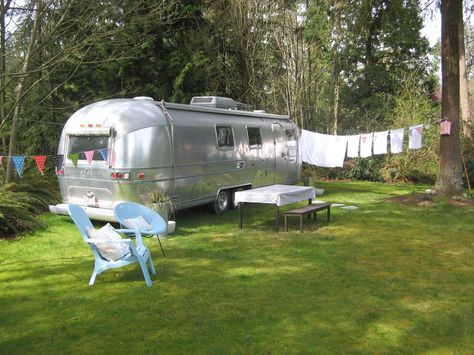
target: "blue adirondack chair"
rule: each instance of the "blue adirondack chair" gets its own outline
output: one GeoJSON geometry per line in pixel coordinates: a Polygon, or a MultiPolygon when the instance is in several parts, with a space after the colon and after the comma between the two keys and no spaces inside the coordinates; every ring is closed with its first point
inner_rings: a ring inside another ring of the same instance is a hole
{"type": "Polygon", "coordinates": [[[144,245],[141,237],[141,233],[137,230],[129,229],[115,229],[116,232],[128,234],[135,233],[135,243],[130,239],[103,241],[97,242],[90,239],[87,232],[87,228],[94,227],[89,218],[81,206],[71,204],[69,207],[69,213],[75,224],[79,230],[85,242],[90,246],[95,258],[94,270],[90,279],[89,285],[93,285],[97,276],[101,273],[107,270],[122,267],[134,263],[139,263],[141,267],[147,286],[152,285],[146,262],[148,261],[152,273],[156,276],[156,273],[149,250],[144,245]],[[96,245],[100,243],[125,243],[129,248],[129,253],[122,258],[114,261],[105,259],[100,253],[96,245]]]}
{"type": "Polygon", "coordinates": [[[120,202],[114,208],[114,214],[117,221],[123,226],[129,228],[138,228],[142,235],[156,235],[163,255],[165,255],[159,236],[167,233],[167,224],[163,218],[158,213],[143,205],[133,202],[120,202]],[[132,225],[130,221],[138,217],[142,217],[145,221],[147,225],[143,226],[132,225]]]}

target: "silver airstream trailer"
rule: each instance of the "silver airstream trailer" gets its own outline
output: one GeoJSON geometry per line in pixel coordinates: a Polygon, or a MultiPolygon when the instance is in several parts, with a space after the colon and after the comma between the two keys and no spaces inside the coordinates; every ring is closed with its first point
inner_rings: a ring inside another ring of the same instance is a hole
{"type": "Polygon", "coordinates": [[[181,209],[213,202],[216,213],[225,212],[232,204],[233,193],[237,190],[280,183],[287,184],[296,183],[299,179],[301,164],[298,152],[298,134],[297,127],[288,116],[271,114],[260,111],[245,111],[246,107],[229,98],[213,97],[194,97],[190,105],[158,102],[146,97],[139,97],[132,99],[112,99],[91,104],[75,112],[66,123],[61,136],[57,154],[64,154],[64,165],[57,172],[63,203],[49,208],[53,213],[68,214],[68,203],[83,205],[91,218],[107,221],[114,221],[113,206],[123,200],[145,203],[150,192],[161,192],[172,197],[177,208],[181,209]]]}

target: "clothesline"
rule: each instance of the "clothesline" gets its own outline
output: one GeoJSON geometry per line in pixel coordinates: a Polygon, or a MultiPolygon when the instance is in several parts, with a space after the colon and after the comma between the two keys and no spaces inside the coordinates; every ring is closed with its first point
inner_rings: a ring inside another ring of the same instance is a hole
{"type": "MultiPolygon", "coordinates": [[[[318,166],[325,167],[342,167],[346,156],[351,158],[358,157],[368,157],[374,154],[387,154],[387,137],[390,136],[390,148],[392,154],[401,153],[403,148],[404,134],[405,128],[399,129],[353,135],[330,135],[312,132],[300,129],[301,133],[299,142],[302,161],[318,166]]],[[[0,166],[2,166],[4,159],[11,159],[19,176],[22,177],[25,158],[33,158],[41,174],[44,175],[44,169],[47,158],[51,157],[57,174],[62,170],[64,155],[60,154],[44,154],[42,155],[30,155],[0,156],[0,166]]],[[[99,152],[103,160],[107,162],[110,151],[109,147],[100,149],[90,150],[69,154],[68,157],[76,168],[80,154],[84,154],[88,164],[91,164],[95,153],[99,152]]],[[[423,124],[409,127],[409,149],[419,149],[422,145],[422,130],[431,126],[423,124]]]]}
{"type": "MultiPolygon", "coordinates": [[[[350,158],[361,157],[368,157],[379,154],[387,154],[388,151],[387,146],[389,141],[391,154],[397,154],[403,151],[404,136],[405,128],[399,129],[389,130],[380,132],[362,133],[354,135],[330,135],[301,130],[299,143],[301,158],[303,162],[322,167],[342,167],[346,156],[350,158]],[[388,136],[391,139],[387,140],[388,136]]],[[[409,140],[408,149],[418,149],[422,147],[422,142],[423,128],[428,125],[419,124],[421,125],[410,126],[408,130],[408,136],[409,140]]]]}
{"type": "MultiPolygon", "coordinates": [[[[414,126],[423,126],[423,130],[425,131],[427,130],[436,129],[437,127],[436,125],[428,124],[419,124],[414,126]]],[[[356,135],[358,134],[352,133],[348,133],[346,134],[338,134],[341,136],[347,136],[356,135]]],[[[306,129],[304,129],[300,127],[297,127],[298,132],[301,134],[301,132],[306,129]]],[[[399,129],[388,129],[387,132],[393,132],[399,129]]],[[[373,131],[372,131],[373,133],[375,132],[373,131]]],[[[414,127],[413,125],[412,127],[414,127]]]]}

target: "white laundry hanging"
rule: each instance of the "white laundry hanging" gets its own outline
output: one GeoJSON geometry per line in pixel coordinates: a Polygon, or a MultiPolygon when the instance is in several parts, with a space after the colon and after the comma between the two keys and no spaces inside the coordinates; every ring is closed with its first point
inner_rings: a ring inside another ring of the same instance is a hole
{"type": "Polygon", "coordinates": [[[375,132],[373,136],[373,154],[387,154],[387,139],[388,131],[383,131],[381,132],[375,132]]]}
{"type": "Polygon", "coordinates": [[[391,130],[390,133],[390,149],[391,153],[395,154],[397,153],[401,153],[403,149],[404,135],[404,128],[400,129],[391,130]]]}
{"type": "Polygon", "coordinates": [[[356,135],[353,135],[347,136],[347,157],[353,158],[358,157],[359,157],[360,134],[356,135]]]}
{"type": "Polygon", "coordinates": [[[422,147],[422,140],[423,124],[409,127],[409,149],[418,149],[422,147]]]}
{"type": "Polygon", "coordinates": [[[342,167],[346,153],[347,141],[347,136],[340,136],[328,135],[302,130],[299,142],[302,161],[321,167],[342,167]]]}
{"type": "Polygon", "coordinates": [[[367,134],[361,134],[360,141],[360,156],[363,157],[368,157],[372,156],[372,146],[373,136],[372,132],[367,134]]]}

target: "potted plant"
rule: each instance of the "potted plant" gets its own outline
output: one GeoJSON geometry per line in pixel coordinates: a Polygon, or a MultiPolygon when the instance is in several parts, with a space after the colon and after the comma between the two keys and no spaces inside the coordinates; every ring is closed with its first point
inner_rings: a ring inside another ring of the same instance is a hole
{"type": "Polygon", "coordinates": [[[158,191],[152,191],[146,196],[146,200],[145,205],[152,209],[156,212],[164,219],[168,226],[168,233],[174,232],[175,222],[170,220],[174,213],[175,206],[174,205],[173,200],[170,196],[158,191]]]}

